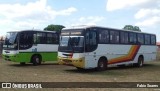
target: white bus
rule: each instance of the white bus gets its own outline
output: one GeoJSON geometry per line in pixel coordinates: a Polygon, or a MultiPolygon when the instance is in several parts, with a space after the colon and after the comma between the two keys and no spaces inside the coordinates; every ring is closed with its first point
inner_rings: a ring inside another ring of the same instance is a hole
{"type": "Polygon", "coordinates": [[[100,70],[104,70],[110,65],[117,65],[119,66],[129,64],[133,64],[140,67],[143,66],[143,63],[148,61],[155,60],[156,58],[156,35],[154,34],[140,32],[123,30],[119,29],[108,28],[95,26],[86,26],[84,27],[77,27],[63,29],[61,32],[60,38],[60,42],[58,50],[58,60],[59,64],[73,65],[74,66],[78,68],[76,69],[86,69],[97,68],[100,70]]]}
{"type": "Polygon", "coordinates": [[[35,65],[41,64],[42,61],[56,61],[57,59],[59,39],[59,34],[55,32],[44,31],[36,30],[25,30],[21,31],[12,31],[7,33],[6,38],[4,42],[3,49],[3,53],[2,53],[4,61],[5,60],[17,62],[20,62],[20,64],[30,63],[34,63],[32,64],[35,65]]]}

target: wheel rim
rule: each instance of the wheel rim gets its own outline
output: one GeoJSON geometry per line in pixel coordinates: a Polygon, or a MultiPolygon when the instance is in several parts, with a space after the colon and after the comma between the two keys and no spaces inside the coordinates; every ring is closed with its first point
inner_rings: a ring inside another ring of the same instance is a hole
{"type": "Polygon", "coordinates": [[[103,62],[100,62],[99,66],[100,68],[104,68],[104,66],[103,62]]]}
{"type": "Polygon", "coordinates": [[[143,65],[143,61],[141,57],[140,60],[139,66],[142,67],[143,65]]]}
{"type": "Polygon", "coordinates": [[[37,64],[38,62],[39,64],[39,58],[37,56],[35,60],[37,64]]]}
{"type": "Polygon", "coordinates": [[[142,59],[140,62],[140,66],[142,67],[143,65],[142,59]]]}

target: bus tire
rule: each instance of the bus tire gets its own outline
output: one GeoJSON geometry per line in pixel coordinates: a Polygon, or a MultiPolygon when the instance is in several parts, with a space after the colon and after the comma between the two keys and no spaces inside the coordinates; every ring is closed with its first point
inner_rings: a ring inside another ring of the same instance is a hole
{"type": "Polygon", "coordinates": [[[135,65],[137,67],[142,67],[144,62],[143,56],[139,56],[138,61],[135,65]]]}
{"type": "Polygon", "coordinates": [[[138,67],[142,67],[144,62],[144,60],[142,56],[141,55],[138,59],[138,67]]]}
{"type": "Polygon", "coordinates": [[[103,71],[107,69],[107,61],[106,60],[102,58],[102,60],[101,58],[98,62],[98,65],[97,70],[99,71],[103,71]]]}
{"type": "Polygon", "coordinates": [[[20,65],[25,65],[25,62],[20,62],[20,65]]]}
{"type": "Polygon", "coordinates": [[[41,63],[41,57],[37,55],[34,55],[32,58],[32,62],[34,66],[40,65],[41,63]]]}

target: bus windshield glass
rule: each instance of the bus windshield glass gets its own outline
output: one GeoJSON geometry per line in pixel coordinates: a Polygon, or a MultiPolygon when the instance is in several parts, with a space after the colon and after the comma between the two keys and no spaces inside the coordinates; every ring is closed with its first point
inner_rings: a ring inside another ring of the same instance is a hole
{"type": "Polygon", "coordinates": [[[13,48],[17,45],[16,40],[18,32],[8,32],[5,39],[3,47],[6,48],[13,48]]]}
{"type": "Polygon", "coordinates": [[[75,52],[79,53],[84,51],[84,40],[83,31],[81,30],[75,31],[71,31],[67,30],[69,31],[62,31],[60,38],[59,51],[66,52],[75,52]]]}
{"type": "Polygon", "coordinates": [[[66,46],[79,47],[83,47],[83,45],[84,37],[82,36],[69,36],[71,37],[67,36],[62,36],[60,40],[60,46],[66,46]]]}

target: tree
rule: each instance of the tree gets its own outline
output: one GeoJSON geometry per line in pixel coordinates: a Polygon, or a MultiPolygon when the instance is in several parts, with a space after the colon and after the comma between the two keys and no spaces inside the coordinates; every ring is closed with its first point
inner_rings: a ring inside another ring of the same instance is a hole
{"type": "Polygon", "coordinates": [[[57,25],[51,24],[44,28],[44,31],[55,31],[59,32],[64,28],[66,27],[62,25],[57,25]]]}
{"type": "Polygon", "coordinates": [[[125,25],[123,29],[126,30],[140,31],[141,33],[141,30],[138,26],[126,25],[125,25]]]}

